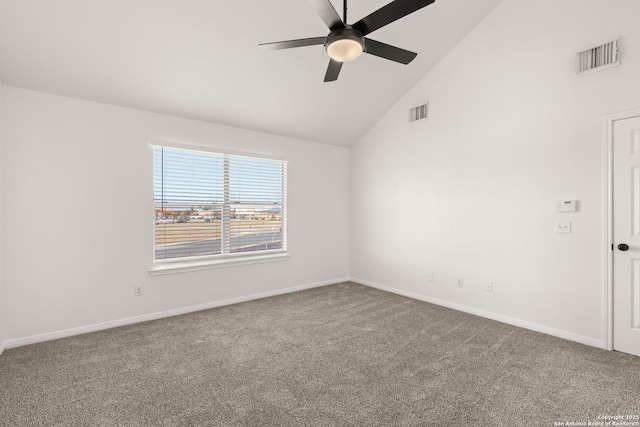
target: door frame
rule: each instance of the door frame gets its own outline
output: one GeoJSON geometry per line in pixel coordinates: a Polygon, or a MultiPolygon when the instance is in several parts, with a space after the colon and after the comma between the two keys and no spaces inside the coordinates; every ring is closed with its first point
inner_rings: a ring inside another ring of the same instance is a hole
{"type": "Polygon", "coordinates": [[[604,280],[603,299],[603,316],[604,320],[603,331],[603,346],[608,350],[613,350],[613,258],[614,252],[612,248],[614,243],[613,238],[613,136],[614,125],[616,121],[628,119],[640,116],[640,109],[634,109],[604,116],[604,164],[603,168],[604,172],[603,203],[604,207],[603,211],[604,221],[604,239],[605,244],[603,256],[604,260],[603,269],[604,280]]]}

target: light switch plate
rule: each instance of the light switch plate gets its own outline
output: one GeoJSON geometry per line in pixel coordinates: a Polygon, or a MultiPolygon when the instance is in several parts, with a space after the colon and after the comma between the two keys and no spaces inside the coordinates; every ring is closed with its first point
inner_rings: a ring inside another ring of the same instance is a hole
{"type": "Polygon", "coordinates": [[[571,221],[560,221],[555,223],[555,232],[558,233],[571,233],[571,221]]]}

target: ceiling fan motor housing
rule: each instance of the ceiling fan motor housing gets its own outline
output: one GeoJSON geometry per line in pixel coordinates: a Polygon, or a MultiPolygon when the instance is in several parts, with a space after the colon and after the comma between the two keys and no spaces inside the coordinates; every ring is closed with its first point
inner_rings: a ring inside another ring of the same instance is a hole
{"type": "Polygon", "coordinates": [[[341,28],[334,30],[326,37],[325,48],[330,57],[341,62],[347,62],[357,58],[365,49],[365,38],[363,34],[347,25],[345,28],[341,28]]]}

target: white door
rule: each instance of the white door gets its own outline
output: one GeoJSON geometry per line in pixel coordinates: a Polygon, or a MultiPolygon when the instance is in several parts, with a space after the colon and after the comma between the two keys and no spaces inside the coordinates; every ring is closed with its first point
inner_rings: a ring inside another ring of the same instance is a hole
{"type": "Polygon", "coordinates": [[[615,121],[613,125],[613,292],[613,346],[615,350],[640,356],[640,116],[615,121]]]}

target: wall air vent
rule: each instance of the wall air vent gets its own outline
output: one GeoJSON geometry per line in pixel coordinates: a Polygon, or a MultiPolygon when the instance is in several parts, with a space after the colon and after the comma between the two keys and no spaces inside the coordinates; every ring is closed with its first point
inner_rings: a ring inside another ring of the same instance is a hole
{"type": "Polygon", "coordinates": [[[615,40],[587,49],[576,54],[576,61],[575,65],[576,75],[584,74],[589,72],[602,70],[620,65],[620,60],[619,49],[620,39],[615,39],[615,40]]]}
{"type": "Polygon", "coordinates": [[[421,105],[410,109],[410,122],[420,121],[424,120],[428,120],[428,103],[421,105]]]}

